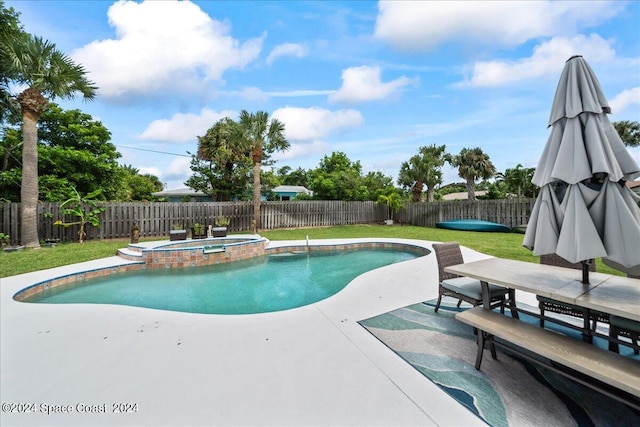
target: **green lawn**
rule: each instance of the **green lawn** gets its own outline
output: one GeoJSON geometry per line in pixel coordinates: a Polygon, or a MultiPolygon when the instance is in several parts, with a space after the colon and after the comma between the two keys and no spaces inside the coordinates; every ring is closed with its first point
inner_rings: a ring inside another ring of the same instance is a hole
{"type": "MultiPolygon", "coordinates": [[[[456,231],[412,226],[355,225],[332,227],[262,231],[261,235],[271,240],[305,240],[307,236],[311,239],[377,237],[389,237],[436,241],[456,241],[465,246],[489,255],[531,262],[538,262],[538,257],[534,257],[529,250],[522,247],[523,234],[513,233],[493,233],[456,231]]],[[[106,257],[114,255],[117,249],[127,247],[128,239],[118,239],[116,240],[88,241],[82,244],[76,243],[65,243],[52,248],[46,248],[7,253],[0,251],[0,277],[4,277],[106,257]]],[[[598,260],[597,271],[613,274],[622,274],[608,267],[598,260]]]]}

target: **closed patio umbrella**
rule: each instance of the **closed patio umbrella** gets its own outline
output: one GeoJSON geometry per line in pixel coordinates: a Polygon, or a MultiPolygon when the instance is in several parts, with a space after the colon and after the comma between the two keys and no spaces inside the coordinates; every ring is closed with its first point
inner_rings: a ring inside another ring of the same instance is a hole
{"type": "Polygon", "coordinates": [[[532,181],[542,188],[533,208],[523,242],[524,246],[532,250],[534,255],[556,254],[572,263],[583,262],[583,283],[588,283],[588,271],[587,260],[602,257],[610,266],[632,274],[640,269],[640,200],[623,182],[640,176],[640,168],[629,154],[607,115],[611,110],[593,70],[581,56],[575,56],[566,61],[554,98],[549,121],[551,132],[532,181]]]}

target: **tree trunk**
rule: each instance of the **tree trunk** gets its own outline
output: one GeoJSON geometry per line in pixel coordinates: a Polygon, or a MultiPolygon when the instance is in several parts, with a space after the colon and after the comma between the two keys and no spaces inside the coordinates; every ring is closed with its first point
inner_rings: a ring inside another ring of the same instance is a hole
{"type": "Polygon", "coordinates": [[[37,218],[38,184],[38,165],[37,142],[37,117],[27,111],[23,113],[23,124],[22,128],[23,134],[22,172],[21,195],[21,244],[27,247],[36,248],[40,247],[38,235],[37,218]]]}
{"type": "Polygon", "coordinates": [[[434,191],[433,187],[427,187],[427,202],[433,202],[434,200],[434,191]]]}
{"type": "Polygon", "coordinates": [[[470,201],[474,201],[476,200],[475,193],[475,184],[473,180],[467,179],[466,181],[466,185],[468,196],[468,200],[470,201]]]}
{"type": "Polygon", "coordinates": [[[422,196],[422,192],[424,184],[421,180],[416,180],[412,188],[412,201],[415,202],[421,202],[422,196]]]}

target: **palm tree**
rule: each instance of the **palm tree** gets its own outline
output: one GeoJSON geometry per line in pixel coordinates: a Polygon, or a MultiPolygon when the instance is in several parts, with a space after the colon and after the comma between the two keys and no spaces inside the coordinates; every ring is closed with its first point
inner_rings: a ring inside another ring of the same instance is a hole
{"type": "Polygon", "coordinates": [[[22,117],[23,144],[21,198],[21,243],[28,247],[39,247],[37,224],[38,179],[37,124],[42,113],[46,110],[49,101],[57,97],[63,99],[72,99],[79,91],[85,100],[93,100],[96,94],[97,87],[85,77],[86,72],[82,66],[76,64],[68,57],[56,49],[55,44],[38,37],[30,36],[13,40],[2,46],[1,67],[11,70],[14,83],[22,87],[28,87],[16,97],[21,109],[22,117]]]}
{"type": "Polygon", "coordinates": [[[453,156],[448,160],[452,166],[457,167],[459,176],[465,179],[468,196],[468,200],[475,201],[475,181],[480,178],[485,179],[493,177],[496,173],[496,169],[490,160],[488,155],[483,152],[481,148],[477,147],[472,149],[466,148],[462,149],[460,154],[453,156]]]}
{"type": "Polygon", "coordinates": [[[263,161],[267,160],[274,151],[286,151],[290,146],[284,135],[285,125],[273,117],[269,122],[269,117],[267,112],[261,111],[254,113],[249,113],[245,110],[240,111],[240,118],[239,122],[243,133],[244,139],[250,148],[252,158],[254,183],[253,190],[253,203],[254,211],[253,232],[257,232],[260,226],[260,209],[261,193],[260,172],[263,161]]]}
{"type": "Polygon", "coordinates": [[[197,158],[210,162],[210,173],[206,191],[217,201],[229,201],[234,196],[238,196],[240,188],[245,186],[245,177],[248,173],[249,156],[247,152],[250,148],[244,138],[238,123],[226,117],[219,120],[210,128],[203,137],[198,136],[198,145],[197,158]]]}
{"type": "Polygon", "coordinates": [[[518,198],[525,197],[535,197],[536,186],[530,182],[536,169],[534,168],[523,168],[522,164],[517,164],[515,168],[506,169],[504,173],[497,173],[496,175],[498,179],[504,183],[506,190],[517,195],[518,198]]]}
{"type": "Polygon", "coordinates": [[[377,199],[376,204],[385,204],[387,207],[389,216],[388,220],[393,222],[393,214],[399,211],[400,208],[405,208],[401,196],[395,188],[384,194],[380,194],[377,199]]]}
{"type": "Polygon", "coordinates": [[[619,135],[625,145],[629,147],[636,147],[640,146],[640,123],[636,121],[629,121],[625,120],[612,123],[615,129],[619,135]]]}
{"type": "Polygon", "coordinates": [[[407,162],[403,162],[399,175],[398,184],[406,188],[411,187],[412,195],[412,201],[416,202],[420,202],[422,198],[422,190],[425,185],[427,186],[427,202],[434,202],[434,192],[436,185],[442,184],[442,175],[441,168],[444,164],[445,160],[445,145],[439,146],[433,144],[429,146],[424,146],[419,148],[419,154],[415,155],[407,162]]]}
{"type": "Polygon", "coordinates": [[[412,198],[412,202],[421,202],[424,185],[422,178],[424,176],[424,172],[421,167],[422,166],[419,160],[419,156],[415,155],[408,161],[402,163],[397,181],[399,185],[406,189],[407,188],[411,188],[412,198]]]}

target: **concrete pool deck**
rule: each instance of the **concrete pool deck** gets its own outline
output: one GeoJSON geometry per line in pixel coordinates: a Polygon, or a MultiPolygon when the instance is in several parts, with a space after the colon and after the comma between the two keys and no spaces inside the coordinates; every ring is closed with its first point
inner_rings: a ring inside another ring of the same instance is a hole
{"type": "MultiPolygon", "coordinates": [[[[202,315],[123,306],[80,304],[66,305],[32,304],[13,301],[12,296],[23,288],[49,278],[102,267],[120,265],[131,262],[115,256],[99,260],[0,279],[0,396],[3,406],[0,416],[1,426],[57,425],[62,426],[110,425],[126,426],[259,425],[475,426],[486,425],[377,340],[356,322],[405,306],[437,297],[437,263],[433,254],[364,273],[335,296],[311,305],[283,312],[249,315],[202,315]],[[5,412],[9,408],[17,411],[36,410],[28,413],[5,412]],[[68,412],[45,414],[46,409],[68,412]],[[125,413],[112,412],[121,408],[125,413]]],[[[320,242],[334,244],[375,241],[417,244],[430,249],[433,242],[401,239],[333,239],[320,242]]],[[[488,257],[463,247],[466,262],[488,257]]],[[[300,240],[269,242],[270,247],[300,244],[300,240]]]]}

